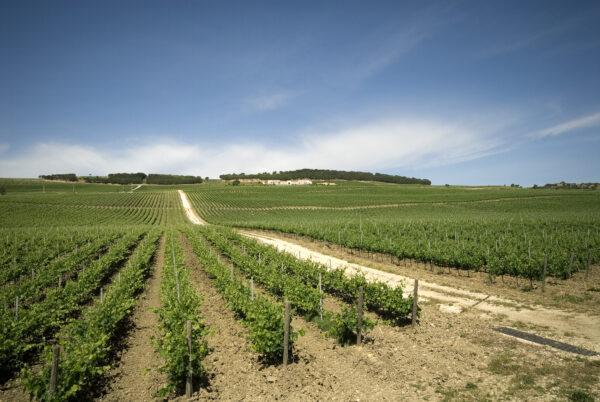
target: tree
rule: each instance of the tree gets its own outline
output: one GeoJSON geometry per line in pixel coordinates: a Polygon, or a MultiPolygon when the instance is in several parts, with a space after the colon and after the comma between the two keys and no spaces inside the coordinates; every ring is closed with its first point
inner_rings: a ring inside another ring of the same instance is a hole
{"type": "Polygon", "coordinates": [[[232,182],[233,187],[234,186],[236,186],[240,185],[240,180],[236,179],[232,182]]]}
{"type": "Polygon", "coordinates": [[[0,195],[6,195],[6,188],[4,186],[0,186],[0,195]]]}

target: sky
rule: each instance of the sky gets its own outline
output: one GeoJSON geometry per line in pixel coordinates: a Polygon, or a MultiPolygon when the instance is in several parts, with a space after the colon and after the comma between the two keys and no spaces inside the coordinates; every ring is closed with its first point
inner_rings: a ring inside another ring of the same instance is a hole
{"type": "Polygon", "coordinates": [[[190,174],[215,178],[224,173],[255,173],[307,168],[369,171],[430,179],[435,184],[477,185],[518,184],[525,186],[558,182],[600,182],[600,1],[269,1],[20,1],[0,0],[0,177],[36,177],[41,174],[66,173],[101,175],[118,172],[190,174]]]}

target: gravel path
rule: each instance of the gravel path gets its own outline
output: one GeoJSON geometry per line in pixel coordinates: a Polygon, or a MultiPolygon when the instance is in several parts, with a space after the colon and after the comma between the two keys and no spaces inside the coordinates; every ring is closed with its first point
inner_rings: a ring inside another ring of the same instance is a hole
{"type": "MultiPolygon", "coordinates": [[[[514,301],[484,294],[440,285],[434,283],[419,281],[419,297],[439,302],[440,310],[450,313],[460,314],[465,311],[472,310],[482,313],[483,318],[489,318],[494,315],[505,315],[509,320],[530,323],[538,326],[551,328],[561,335],[567,332],[575,335],[569,338],[569,342],[584,348],[600,352],[600,317],[584,314],[569,312],[532,305],[525,307],[514,301]]],[[[411,295],[415,280],[407,277],[370,268],[317,252],[283,239],[242,230],[243,235],[253,238],[262,243],[274,246],[280,251],[287,252],[301,259],[308,259],[333,268],[344,268],[349,276],[358,273],[363,273],[368,281],[380,281],[392,286],[404,286],[406,290],[405,295],[411,295]]]]}

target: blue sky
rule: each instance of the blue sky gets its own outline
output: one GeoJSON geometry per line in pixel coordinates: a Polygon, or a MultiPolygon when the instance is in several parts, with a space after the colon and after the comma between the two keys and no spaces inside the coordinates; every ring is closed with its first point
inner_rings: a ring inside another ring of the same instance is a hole
{"type": "Polygon", "coordinates": [[[600,3],[591,1],[356,2],[160,1],[4,1],[0,4],[0,177],[35,177],[40,174],[70,172],[82,175],[126,171],[190,174],[215,177],[222,173],[317,168],[371,171],[430,178],[434,184],[540,184],[559,181],[600,181],[600,3]]]}

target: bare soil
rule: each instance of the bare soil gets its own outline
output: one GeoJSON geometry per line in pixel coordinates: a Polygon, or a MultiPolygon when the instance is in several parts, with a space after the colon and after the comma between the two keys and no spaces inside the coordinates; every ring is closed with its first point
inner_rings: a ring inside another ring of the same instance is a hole
{"type": "Polygon", "coordinates": [[[579,358],[567,353],[519,341],[493,331],[491,321],[504,322],[504,317],[491,315],[486,319],[477,319],[481,313],[468,309],[459,314],[448,314],[433,302],[422,303],[423,319],[416,328],[391,326],[381,322],[366,335],[366,343],[360,346],[341,347],[301,317],[294,317],[292,323],[295,329],[304,329],[305,335],[299,337],[295,345],[295,360],[286,367],[279,365],[264,365],[246,340],[247,330],[237,321],[200,266],[187,240],[183,240],[187,266],[194,283],[205,299],[201,313],[215,335],[207,339],[212,350],[204,361],[208,375],[207,385],[194,394],[193,399],[244,400],[449,400],[515,399],[550,400],[567,398],[573,390],[582,390],[590,395],[599,395],[595,385],[600,373],[600,362],[579,358]]]}
{"type": "Polygon", "coordinates": [[[583,281],[583,272],[568,281],[553,279],[546,284],[546,291],[542,293],[541,289],[525,292],[508,284],[490,283],[487,274],[468,274],[457,270],[417,263],[413,261],[390,262],[390,256],[369,254],[359,255],[331,244],[272,232],[256,231],[242,231],[247,235],[304,259],[310,259],[332,267],[344,267],[349,274],[363,272],[368,280],[381,280],[393,286],[403,285],[410,294],[416,277],[419,281],[419,297],[438,306],[443,312],[460,314],[466,311],[476,312],[480,318],[488,320],[495,325],[503,325],[529,328],[530,332],[600,352],[600,293],[586,290],[600,284],[600,267],[592,267],[588,281],[583,281]]]}
{"type": "Polygon", "coordinates": [[[155,393],[167,384],[166,376],[158,371],[157,367],[162,363],[162,359],[152,344],[151,337],[160,337],[159,324],[157,314],[152,310],[161,306],[160,297],[160,283],[164,259],[166,236],[162,236],[154,260],[154,265],[149,278],[147,287],[135,309],[131,319],[133,326],[125,343],[126,348],[122,352],[118,364],[107,373],[108,384],[104,394],[99,400],[106,401],[139,401],[152,400],[155,393]]]}
{"type": "Polygon", "coordinates": [[[188,219],[189,219],[191,223],[195,224],[204,225],[209,224],[201,218],[199,216],[193,208],[188,198],[186,193],[182,190],[178,190],[182,204],[182,206],[188,219]]]}

